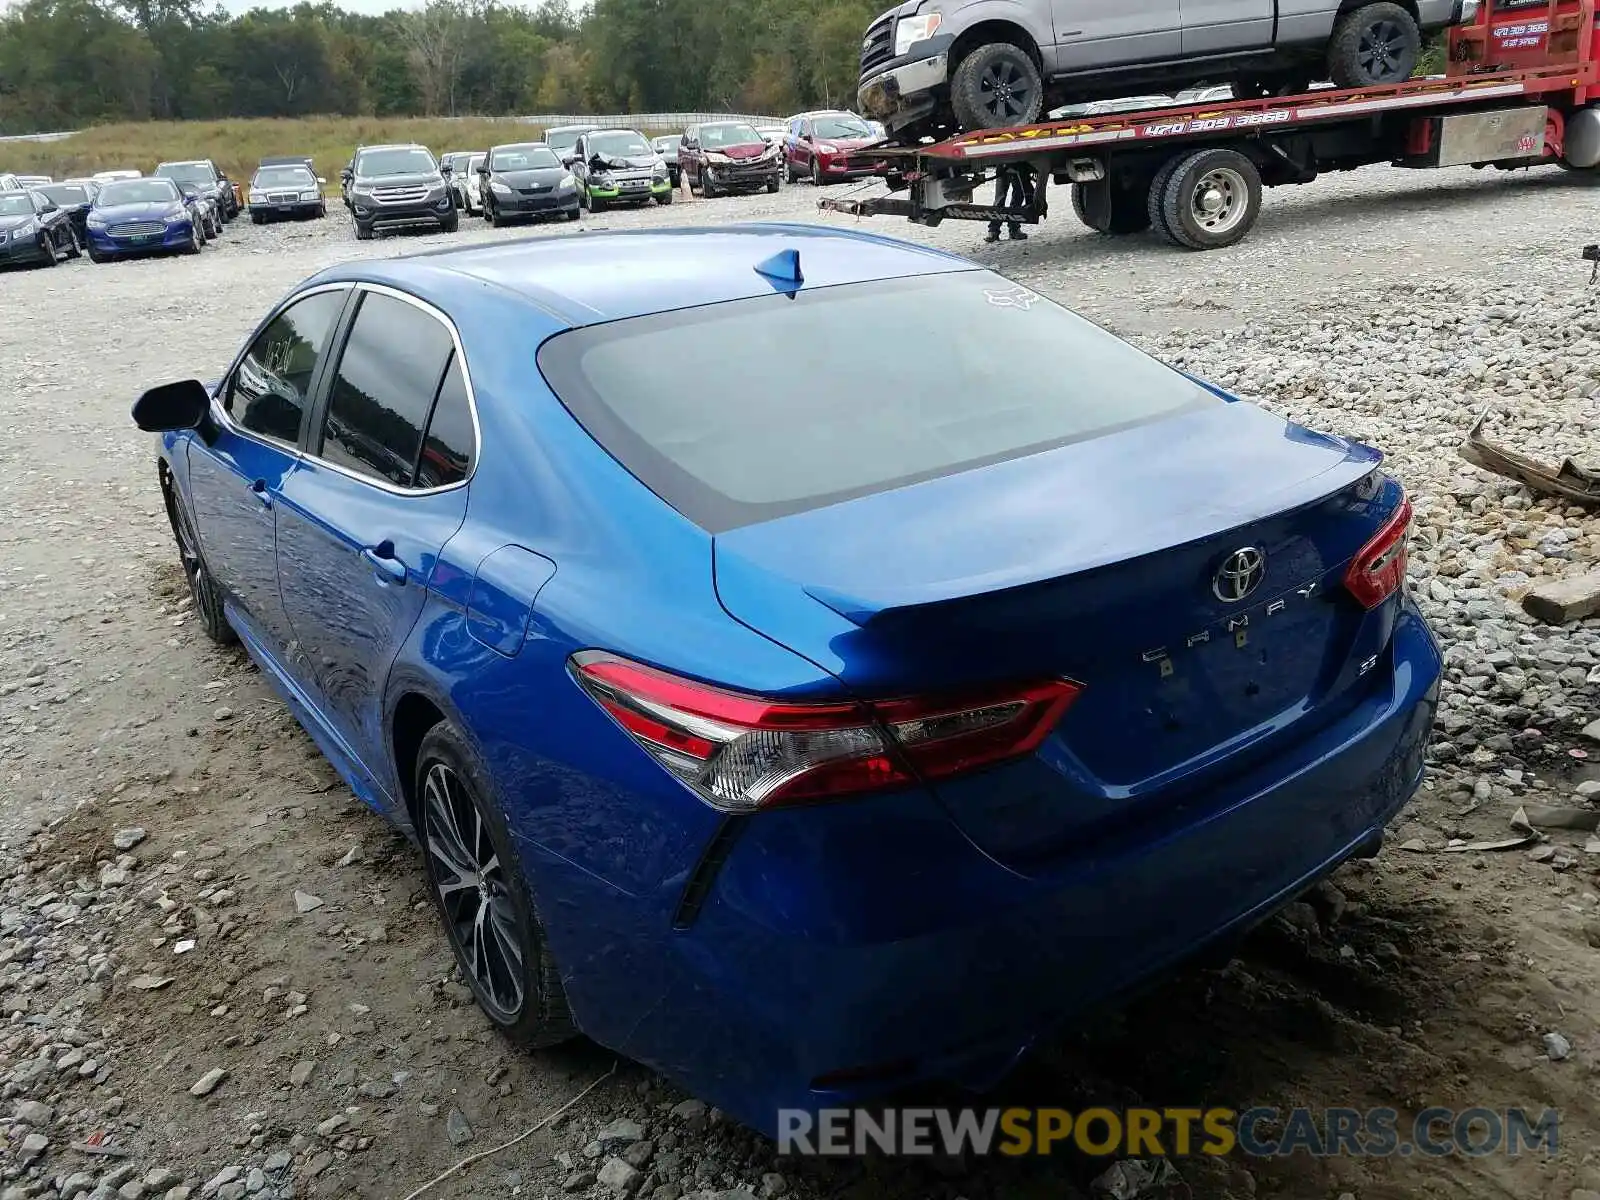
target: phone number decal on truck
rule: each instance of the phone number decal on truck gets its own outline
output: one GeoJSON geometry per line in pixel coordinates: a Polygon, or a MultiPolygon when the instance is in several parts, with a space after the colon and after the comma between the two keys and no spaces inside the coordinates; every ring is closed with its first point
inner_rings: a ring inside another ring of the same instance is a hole
{"type": "Polygon", "coordinates": [[[1292,115],[1289,109],[1266,110],[1177,121],[1147,124],[1139,128],[1137,135],[1142,138],[1213,132],[1276,124],[1288,121],[1292,115]]]}

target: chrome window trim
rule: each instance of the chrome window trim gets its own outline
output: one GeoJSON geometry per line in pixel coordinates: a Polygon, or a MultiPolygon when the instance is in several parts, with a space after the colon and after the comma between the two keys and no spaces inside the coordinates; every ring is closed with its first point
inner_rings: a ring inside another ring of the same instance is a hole
{"type": "Polygon", "coordinates": [[[355,286],[350,282],[338,282],[314,286],[292,294],[272,310],[266,318],[258,324],[222,376],[211,404],[213,416],[224,428],[237,435],[274,449],[286,451],[298,461],[306,457],[298,445],[245,427],[234,420],[223,404],[223,396],[231,384],[241,362],[256,340],[279,316],[301,301],[315,295],[335,291],[348,291],[355,286]]]}
{"type": "MultiPolygon", "coordinates": [[[[455,357],[461,364],[472,423],[474,442],[470,470],[465,478],[457,482],[433,488],[406,488],[363,474],[327,460],[318,454],[300,452],[299,457],[342,475],[396,496],[415,497],[438,495],[468,486],[476,474],[481,459],[483,442],[476,398],[470,367],[457,328],[448,315],[420,298],[386,285],[362,282],[354,282],[343,285],[356,290],[381,294],[412,305],[440,322],[451,336],[455,357]]],[[[359,307],[354,319],[359,320],[359,307]]],[[[326,405],[322,414],[326,421],[326,405]]],[[[423,432],[425,446],[426,428],[423,432]]]]}

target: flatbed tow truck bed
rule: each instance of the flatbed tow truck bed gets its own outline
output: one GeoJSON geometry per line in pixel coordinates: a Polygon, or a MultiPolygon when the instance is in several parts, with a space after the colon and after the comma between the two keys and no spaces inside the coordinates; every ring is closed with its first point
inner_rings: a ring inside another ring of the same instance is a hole
{"type": "Polygon", "coordinates": [[[1517,169],[1549,163],[1590,173],[1600,164],[1600,31],[1596,27],[1596,0],[1485,0],[1476,18],[1449,31],[1447,74],[1392,85],[1153,110],[966,133],[930,145],[872,145],[853,157],[877,163],[891,194],[859,198],[823,198],[819,208],[859,216],[896,215],[930,226],[951,219],[1037,223],[1048,214],[1048,183],[1070,184],[1074,211],[1084,224],[1105,235],[1127,235],[1154,227],[1173,244],[1190,249],[1214,249],[1233,244],[1249,233],[1259,215],[1263,187],[1312,182],[1319,174],[1380,163],[1416,168],[1465,166],[1517,169]],[[1036,183],[1031,205],[1003,209],[973,198],[1002,171],[1027,169],[1036,183]]]}

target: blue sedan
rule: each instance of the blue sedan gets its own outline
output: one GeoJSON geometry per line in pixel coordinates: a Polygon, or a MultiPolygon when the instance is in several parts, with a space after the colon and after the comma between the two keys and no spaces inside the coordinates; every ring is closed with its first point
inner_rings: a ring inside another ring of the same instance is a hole
{"type": "Polygon", "coordinates": [[[197,197],[185,194],[175,182],[159,176],[108,182],[95,197],[84,220],[90,258],[96,262],[138,254],[161,253],[199,253],[206,239],[197,197]]]}
{"type": "Polygon", "coordinates": [[[1372,855],[1420,779],[1438,697],[1441,656],[1405,586],[1411,505],[1374,450],[1289,423],[1161,364],[1040,295],[961,259],[890,240],[799,225],[526,240],[329,268],[273,308],[217,385],[190,380],[150,390],[133,409],[139,427],[161,433],[159,478],[197,612],[214,640],[240,639],[359,797],[416,838],[450,945],[488,1017],[516,1044],[544,1046],[581,1034],[654,1067],[769,1134],[780,1110],[858,1101],[924,1079],[987,1087],[1063,1020],[1201,952],[1215,953],[1348,859],[1372,855]],[[773,356],[796,344],[814,349],[816,374],[773,376],[773,356]]]}

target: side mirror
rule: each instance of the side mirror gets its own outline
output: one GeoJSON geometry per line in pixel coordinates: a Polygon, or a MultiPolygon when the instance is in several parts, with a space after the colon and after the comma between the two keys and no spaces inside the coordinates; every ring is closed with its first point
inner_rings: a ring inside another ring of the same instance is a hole
{"type": "Polygon", "coordinates": [[[453,173],[454,168],[448,164],[441,164],[439,169],[441,175],[447,178],[451,176],[453,173]]]}
{"type": "Polygon", "coordinates": [[[133,405],[132,416],[137,427],[143,431],[163,433],[194,429],[209,443],[214,433],[210,412],[211,397],[204,384],[194,378],[155,387],[145,392],[133,405]]]}
{"type": "Polygon", "coordinates": [[[315,176],[317,184],[321,186],[325,186],[327,181],[324,177],[320,176],[315,176]]]}
{"type": "Polygon", "coordinates": [[[807,143],[810,143],[814,141],[813,135],[809,133],[804,133],[800,135],[800,140],[807,143]]]}
{"type": "Polygon", "coordinates": [[[59,207],[55,202],[46,199],[42,205],[40,211],[47,213],[57,211],[59,207]]]}
{"type": "Polygon", "coordinates": [[[353,171],[347,167],[341,170],[340,174],[341,182],[348,183],[353,179],[353,171]]]}

